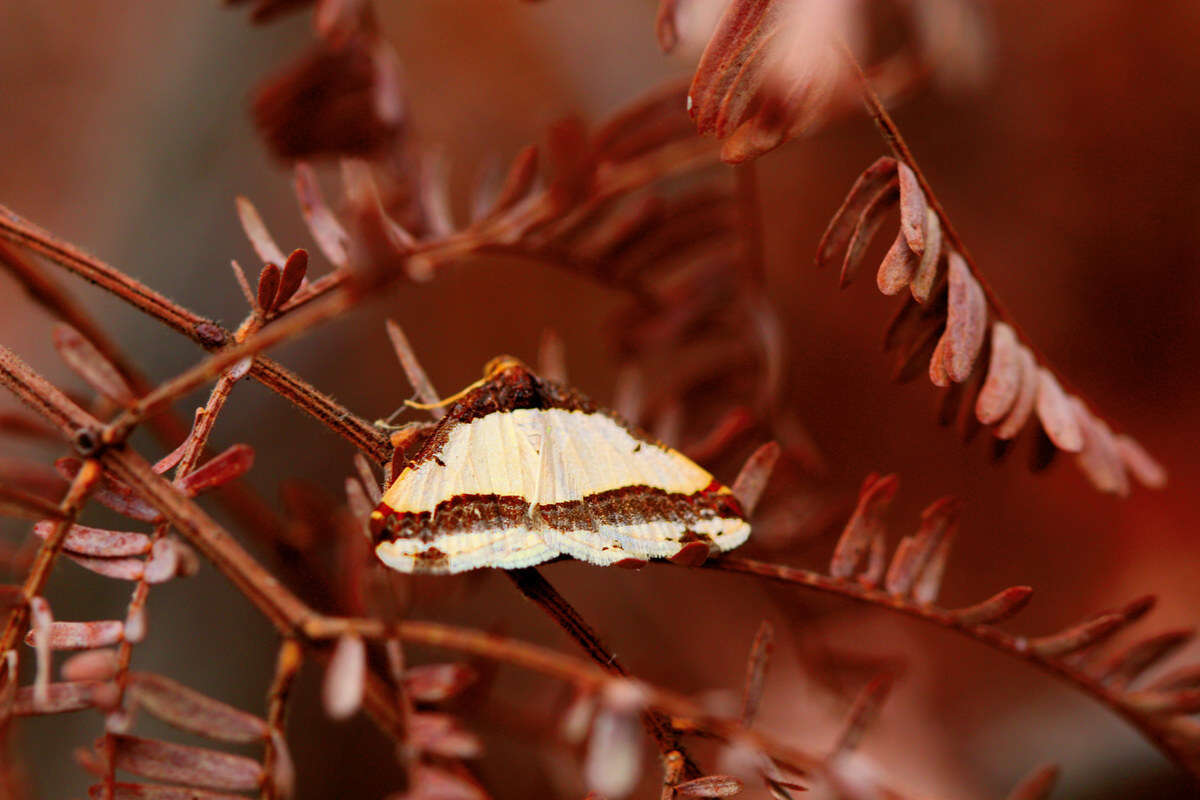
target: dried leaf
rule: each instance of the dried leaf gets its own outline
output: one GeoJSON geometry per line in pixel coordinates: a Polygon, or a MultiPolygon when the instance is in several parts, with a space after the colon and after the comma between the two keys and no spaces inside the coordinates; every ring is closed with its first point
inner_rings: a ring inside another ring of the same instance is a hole
{"type": "Polygon", "coordinates": [[[877,275],[877,286],[881,293],[890,296],[900,293],[912,280],[919,265],[919,257],[911,250],[903,232],[899,232],[880,265],[877,275]]]}
{"type": "Polygon", "coordinates": [[[683,797],[716,798],[730,797],[739,794],[743,788],[743,784],[735,777],[728,775],[708,775],[688,781],[676,784],[674,788],[676,795],[683,797]]]}
{"type": "Polygon", "coordinates": [[[943,362],[946,373],[951,380],[957,383],[963,382],[970,376],[983,343],[987,328],[988,316],[987,303],[984,293],[961,255],[952,251],[948,254],[949,272],[949,299],[947,329],[938,347],[944,347],[943,362]]]}
{"type": "Polygon", "coordinates": [[[68,558],[83,568],[109,578],[136,582],[142,579],[145,569],[145,561],[138,557],[123,557],[119,558],[80,556],[66,552],[68,558]]]}
{"type": "Polygon", "coordinates": [[[482,752],[482,745],[475,735],[462,727],[458,719],[448,714],[425,712],[411,714],[408,720],[408,743],[418,751],[453,759],[477,758],[482,752]]]}
{"type": "Polygon", "coordinates": [[[867,249],[873,240],[886,214],[899,199],[898,179],[894,175],[869,200],[856,225],[844,258],[840,278],[840,288],[847,288],[857,276],[867,249]]]}
{"type": "Polygon", "coordinates": [[[105,396],[122,406],[128,406],[136,400],[134,392],[120,372],[95,346],[72,327],[63,323],[54,325],[52,337],[55,348],[66,363],[92,387],[105,396]]]}
{"type": "Polygon", "coordinates": [[[774,646],[773,626],[765,619],[760,625],[753,641],[748,661],[742,701],[740,720],[743,727],[749,727],[757,715],[761,702],[766,672],[774,646]]]}
{"type": "Polygon", "coordinates": [[[914,537],[906,537],[899,545],[888,569],[885,586],[889,594],[901,597],[907,596],[920,576],[925,572],[935,553],[945,539],[954,535],[961,509],[961,502],[954,497],[946,497],[934,502],[923,511],[920,526],[914,537]]]}
{"type": "Polygon", "coordinates": [[[886,556],[887,545],[882,530],[873,537],[868,551],[867,566],[858,577],[860,583],[869,588],[875,588],[883,577],[887,565],[886,556]]]}
{"type": "Polygon", "coordinates": [[[854,704],[849,712],[843,730],[831,752],[835,755],[850,753],[856,749],[866,731],[875,721],[895,682],[895,676],[889,673],[884,673],[872,679],[856,698],[854,704]]]}
{"type": "Polygon", "coordinates": [[[851,576],[876,535],[884,530],[882,516],[898,488],[898,479],[894,474],[879,478],[873,475],[867,478],[860,492],[857,505],[836,546],[830,565],[830,576],[841,579],[851,576]]]}
{"type": "Polygon", "coordinates": [[[656,36],[663,53],[671,53],[678,43],[679,38],[677,26],[677,17],[679,0],[660,0],[656,14],[655,25],[656,36]]]}
{"type": "Polygon", "coordinates": [[[256,306],[263,315],[270,315],[275,307],[275,299],[278,293],[282,274],[280,267],[273,263],[267,263],[260,272],[256,292],[256,306]]]}
{"type": "Polygon", "coordinates": [[[29,615],[31,628],[26,639],[36,648],[36,670],[32,696],[33,705],[37,708],[46,708],[50,701],[49,691],[51,668],[51,662],[55,625],[48,601],[39,595],[29,599],[29,615]]]}
{"type": "Polygon", "coordinates": [[[61,442],[61,436],[56,428],[48,424],[38,417],[18,411],[5,410],[0,412],[0,433],[10,436],[20,437],[57,444],[61,442]]]}
{"type": "Polygon", "coordinates": [[[1141,639],[1115,655],[1097,671],[1097,677],[1117,688],[1123,688],[1129,685],[1141,674],[1170,655],[1193,639],[1196,632],[1189,628],[1168,631],[1141,639]]]}
{"type": "Polygon", "coordinates": [[[403,795],[392,795],[387,800],[490,800],[489,796],[471,777],[464,769],[453,773],[447,767],[424,764],[414,764],[410,772],[410,790],[403,795]]]}
{"type": "Polygon", "coordinates": [[[953,543],[957,527],[951,526],[945,533],[913,587],[911,594],[916,602],[923,605],[930,605],[934,603],[940,590],[941,582],[953,543]]]}
{"type": "Polygon", "coordinates": [[[12,713],[17,716],[64,713],[87,709],[93,707],[93,692],[96,685],[94,682],[67,682],[65,683],[49,683],[40,689],[42,696],[38,698],[39,687],[20,687],[16,691],[12,701],[12,713]]]}
{"type": "Polygon", "coordinates": [[[296,780],[294,763],[285,738],[280,730],[273,727],[270,731],[270,738],[275,755],[270,776],[271,783],[275,790],[277,796],[281,798],[291,798],[295,793],[295,784],[296,780]]]}
{"type": "Polygon", "coordinates": [[[898,162],[897,167],[900,191],[900,209],[901,221],[900,228],[908,247],[918,260],[925,251],[925,232],[928,208],[925,196],[918,179],[911,167],[903,162],[898,162]]]}
{"type": "Polygon", "coordinates": [[[245,800],[245,796],[218,792],[213,792],[191,787],[141,783],[114,783],[111,797],[105,785],[99,784],[89,787],[89,797],[93,800],[143,800],[245,800]]]}
{"type": "Polygon", "coordinates": [[[1124,497],[1130,493],[1130,484],[1125,465],[1110,429],[1104,421],[1094,416],[1078,398],[1071,396],[1068,400],[1084,440],[1083,447],[1076,457],[1076,464],[1097,489],[1124,497]]]}
{"type": "Polygon", "coordinates": [[[415,666],[404,672],[404,684],[405,690],[413,701],[433,703],[445,701],[457,695],[477,680],[477,672],[470,665],[459,663],[447,663],[415,666]]]}
{"type": "Polygon", "coordinates": [[[264,740],[270,732],[266,721],[203,694],[162,675],[143,672],[130,672],[128,689],[140,707],[159,719],[180,729],[213,739],[231,742],[251,742],[264,740]]]}
{"type": "Polygon", "coordinates": [[[588,788],[614,800],[625,797],[635,788],[641,772],[641,733],[637,716],[632,710],[616,709],[603,704],[595,714],[583,767],[584,782],[588,788]]]}
{"type": "MultiPolygon", "coordinates": [[[[371,157],[393,148],[404,129],[405,105],[397,61],[389,45],[380,38],[363,32],[361,28],[335,42],[319,39],[314,46],[257,88],[252,110],[257,129],[277,157],[288,161],[331,156],[371,157]]],[[[283,259],[265,259],[280,263],[283,259]]]]}
{"type": "Polygon", "coordinates": [[[259,259],[264,263],[283,264],[286,260],[286,256],[273,239],[257,210],[250,200],[239,195],[236,199],[236,206],[239,220],[246,235],[259,259]]]}
{"type": "Polygon", "coordinates": [[[56,504],[38,496],[10,486],[0,485],[0,514],[7,516],[38,520],[49,518],[56,520],[62,520],[66,516],[56,504]]]}
{"type": "MultiPolygon", "coordinates": [[[[953,385],[946,366],[947,336],[948,330],[944,329],[933,350],[929,363],[929,378],[934,385],[941,388],[949,388],[953,390],[945,394],[958,398],[957,387],[953,385]]],[[[939,424],[947,426],[954,413],[947,414],[944,409],[939,415],[939,424]]]]}
{"type": "Polygon", "coordinates": [[[336,720],[348,719],[361,707],[366,678],[366,653],[364,641],[358,636],[345,635],[339,638],[327,668],[323,688],[323,698],[325,710],[330,717],[336,720]]]}
{"type": "Polygon", "coordinates": [[[60,670],[62,677],[69,682],[77,682],[81,681],[94,682],[108,681],[117,673],[118,665],[116,654],[113,650],[91,650],[75,654],[66,659],[63,663],[60,670]]]}
{"type": "MultiPolygon", "coordinates": [[[[385,324],[387,333],[408,380],[422,403],[432,405],[438,403],[438,395],[427,375],[416,356],[402,328],[394,320],[388,319],[385,324]]],[[[429,412],[435,419],[439,419],[446,413],[443,407],[428,408],[429,412]]]]}
{"type": "Polygon", "coordinates": [[[176,481],[176,485],[189,496],[195,496],[204,491],[218,487],[241,477],[252,467],[254,460],[254,450],[249,445],[235,444],[196,469],[176,481]]]}
{"type": "Polygon", "coordinates": [[[1069,399],[1062,390],[1053,374],[1045,368],[1039,368],[1039,378],[1036,408],[1038,416],[1047,435],[1057,448],[1066,452],[1077,453],[1081,451],[1084,443],[1083,435],[1069,399]]]}
{"type": "Polygon", "coordinates": [[[1140,691],[1126,693],[1122,699],[1124,704],[1143,714],[1160,715],[1193,714],[1200,711],[1200,689],[1191,688],[1171,691],[1140,691]]]}
{"type": "Polygon", "coordinates": [[[294,249],[283,265],[283,272],[280,278],[280,287],[276,290],[273,308],[277,309],[282,307],[300,288],[308,274],[308,252],[303,249],[294,249]]]}
{"type": "Polygon", "coordinates": [[[725,452],[740,436],[753,428],[756,422],[756,418],[752,410],[744,406],[735,406],[725,413],[707,434],[701,439],[685,447],[683,452],[694,461],[701,463],[712,461],[725,452]]]}
{"type": "Polygon", "coordinates": [[[729,3],[702,55],[688,93],[687,106],[699,132],[703,134],[715,132],[718,115],[727,98],[736,91],[739,78],[744,84],[743,66],[759,51],[764,39],[776,32],[780,14],[780,4],[760,2],[756,3],[729,3]]]}
{"type": "Polygon", "coordinates": [[[294,187],[301,211],[310,233],[324,256],[337,267],[344,268],[348,266],[349,261],[347,249],[350,237],[325,202],[314,172],[307,164],[297,162],[294,172],[294,187]]]}
{"type": "Polygon", "coordinates": [[[156,584],[165,582],[173,578],[178,574],[179,564],[178,554],[174,542],[168,539],[160,539],[153,544],[152,552],[145,565],[144,572],[144,579],[147,583],[156,584]]]}
{"type": "Polygon", "coordinates": [[[943,262],[942,258],[943,236],[940,218],[932,209],[927,208],[926,213],[925,238],[925,248],[910,284],[910,291],[914,299],[921,304],[927,303],[932,296],[942,274],[939,268],[943,262]]]}
{"type": "Polygon", "coordinates": [[[1055,786],[1059,775],[1059,768],[1055,765],[1047,765],[1039,768],[1025,778],[1009,793],[1006,800],[1047,800],[1055,786]]]}
{"type": "Polygon", "coordinates": [[[598,163],[624,163],[649,154],[678,141],[694,140],[696,132],[687,113],[686,82],[670,81],[648,92],[607,119],[596,131],[592,140],[593,153],[598,163]]]}
{"type": "Polygon", "coordinates": [[[1115,437],[1116,447],[1125,465],[1134,476],[1143,486],[1153,489],[1160,489],[1165,487],[1167,483],[1167,473],[1164,467],[1149,455],[1136,440],[1128,436],[1120,434],[1115,437]]]}
{"type": "Polygon", "coordinates": [[[1045,658],[1057,658],[1092,646],[1110,637],[1130,622],[1125,616],[1119,613],[1105,613],[1054,634],[1028,640],[1025,644],[1028,651],[1045,658]]]}
{"type": "MultiPolygon", "coordinates": [[[[93,490],[91,497],[103,505],[127,517],[146,522],[157,522],[161,520],[161,516],[155,508],[135,494],[131,488],[109,473],[104,472],[100,486],[93,490]]],[[[57,460],[54,465],[67,480],[73,480],[80,470],[82,463],[78,458],[63,457],[57,460]]]]}
{"type": "Polygon", "coordinates": [[[533,188],[538,174],[538,148],[534,145],[528,145],[520,151],[514,159],[490,212],[489,216],[495,216],[510,209],[526,197],[533,188]]]}
{"type": "Polygon", "coordinates": [[[1018,355],[1020,367],[1019,390],[1012,408],[992,432],[999,440],[1012,440],[1023,429],[1034,409],[1039,392],[1040,379],[1038,366],[1031,352],[1022,345],[1018,345],[1018,355]]]}
{"type": "MultiPolygon", "coordinates": [[[[121,621],[107,620],[105,621],[73,622],[55,622],[50,625],[48,631],[49,647],[54,650],[83,650],[100,648],[114,645],[122,640],[124,625],[121,621]]],[[[34,644],[34,636],[32,630],[26,637],[27,644],[34,644]]]]}
{"type": "Polygon", "coordinates": [[[262,767],[255,761],[245,757],[222,752],[118,734],[109,736],[114,746],[116,767],[141,776],[157,779],[235,791],[247,791],[257,789],[262,781],[262,767]]]}
{"type": "Polygon", "coordinates": [[[745,462],[731,488],[732,492],[739,502],[746,516],[751,516],[766,487],[781,450],[777,442],[772,441],[761,445],[745,462]]]}
{"type": "Polygon", "coordinates": [[[449,160],[444,150],[436,147],[422,152],[419,157],[417,173],[417,199],[420,205],[421,214],[428,235],[439,238],[450,236],[457,228],[450,205],[449,192],[449,160]]]}
{"type": "Polygon", "coordinates": [[[991,353],[987,378],[975,404],[975,413],[980,422],[993,426],[1005,417],[1012,409],[1017,400],[1021,386],[1020,345],[1012,328],[1002,321],[996,321],[992,328],[991,353]]]}
{"type": "Polygon", "coordinates": [[[817,267],[822,267],[833,262],[837,254],[846,248],[856,228],[858,221],[873,199],[895,174],[897,163],[893,158],[884,156],[880,158],[864,171],[855,182],[841,206],[831,220],[818,246],[816,261],[817,267]]]}
{"type": "Polygon", "coordinates": [[[994,625],[1016,614],[1026,606],[1033,594],[1032,588],[1027,586],[1014,586],[1005,589],[982,602],[975,605],[953,611],[952,615],[956,622],[964,626],[979,625],[994,625]]]}
{"type": "MultiPolygon", "coordinates": [[[[66,551],[79,554],[103,557],[133,556],[146,554],[150,548],[150,538],[143,533],[114,531],[78,525],[72,525],[63,540],[62,548],[66,551]]],[[[54,529],[56,522],[42,521],[34,525],[34,533],[44,541],[54,529]]]]}

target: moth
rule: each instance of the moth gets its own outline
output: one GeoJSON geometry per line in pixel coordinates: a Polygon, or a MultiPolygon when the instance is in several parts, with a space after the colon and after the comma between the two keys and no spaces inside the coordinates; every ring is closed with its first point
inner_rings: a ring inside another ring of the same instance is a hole
{"type": "Polygon", "coordinates": [[[388,566],[405,573],[450,574],[485,567],[515,569],[566,556],[597,565],[635,566],[657,557],[691,565],[702,563],[711,553],[730,550],[745,542],[751,529],[741,505],[730,489],[688,458],[601,407],[571,387],[536,376],[518,360],[505,356],[489,361],[482,379],[451,398],[453,404],[390,485],[369,519],[377,556],[388,566]]]}

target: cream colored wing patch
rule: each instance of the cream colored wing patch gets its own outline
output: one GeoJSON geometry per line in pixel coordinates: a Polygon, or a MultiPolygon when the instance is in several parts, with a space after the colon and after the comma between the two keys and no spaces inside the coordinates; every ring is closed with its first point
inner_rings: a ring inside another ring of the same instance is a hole
{"type": "Polygon", "coordinates": [[[687,551],[690,564],[697,551],[732,549],[745,541],[750,529],[729,489],[717,483],[709,473],[673,449],[639,437],[606,414],[579,409],[555,408],[522,408],[492,412],[447,426],[440,446],[422,455],[414,465],[404,470],[385,494],[373,521],[382,536],[376,551],[385,564],[404,572],[456,573],[481,567],[520,568],[565,555],[599,565],[677,557],[687,551]]]}

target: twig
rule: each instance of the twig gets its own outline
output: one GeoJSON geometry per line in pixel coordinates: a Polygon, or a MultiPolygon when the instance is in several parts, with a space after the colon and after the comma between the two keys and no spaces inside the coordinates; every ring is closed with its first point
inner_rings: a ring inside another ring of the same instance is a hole
{"type": "MultiPolygon", "coordinates": [[[[100,465],[94,460],[90,459],[85,461],[73,480],[66,495],[58,506],[63,516],[55,525],[40,547],[22,587],[23,602],[14,608],[10,613],[0,640],[0,654],[6,653],[14,647],[29,620],[29,602],[35,597],[40,595],[65,538],[90,492],[99,480],[101,474],[100,465]]],[[[6,673],[0,676],[0,682],[7,681],[6,673]]]]}
{"type": "Polygon", "coordinates": [[[827,593],[891,610],[959,633],[1008,655],[1036,666],[1088,695],[1123,718],[1183,770],[1200,780],[1200,765],[1193,763],[1186,750],[1178,745],[1163,728],[1154,724],[1148,717],[1136,713],[1126,704],[1102,681],[1060,659],[1042,656],[1025,646],[1023,637],[1016,636],[991,625],[965,624],[956,618],[951,611],[931,605],[922,605],[906,597],[893,596],[882,590],[868,587],[854,581],[837,579],[814,571],[731,556],[725,556],[705,562],[704,568],[756,576],[791,585],[827,593]]]}
{"type": "MultiPolygon", "coordinates": [[[[268,705],[267,722],[273,732],[282,737],[284,733],[284,725],[288,700],[293,682],[303,662],[303,651],[299,643],[293,638],[285,638],[280,646],[276,663],[276,671],[268,693],[268,705]]],[[[264,754],[264,783],[261,794],[261,800],[273,800],[280,796],[275,781],[274,770],[278,755],[273,738],[268,738],[264,754]]]]}
{"type": "MultiPolygon", "coordinates": [[[[587,654],[598,665],[608,673],[621,677],[628,677],[629,673],[612,652],[606,648],[592,628],[572,605],[554,588],[535,567],[506,571],[507,576],[524,596],[536,604],[556,622],[587,654]]],[[[664,760],[671,752],[678,752],[683,756],[688,773],[698,776],[701,772],[682,747],[668,719],[653,710],[642,713],[642,722],[647,732],[654,740],[664,760]]]]}

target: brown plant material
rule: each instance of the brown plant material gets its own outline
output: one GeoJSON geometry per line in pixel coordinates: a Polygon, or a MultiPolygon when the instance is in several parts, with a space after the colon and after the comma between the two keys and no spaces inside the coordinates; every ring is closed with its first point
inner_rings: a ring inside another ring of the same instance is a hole
{"type": "MultiPolygon", "coordinates": [[[[6,212],[0,212],[0,235],[90,280],[189,337],[213,355],[157,388],[139,382],[60,296],[42,291],[41,300],[93,344],[65,348],[104,395],[116,391],[113,375],[130,387],[125,410],[107,424],[81,409],[7,351],[0,351],[0,378],[84,457],[63,462],[73,486],[62,502],[41,504],[38,557],[21,588],[0,596],[9,618],[4,640],[15,643],[31,617],[39,662],[34,686],[13,690],[11,668],[5,696],[61,712],[88,703],[105,711],[107,736],[83,761],[103,780],[95,796],[216,797],[218,792],[115,782],[115,770],[131,766],[161,780],[223,782],[273,798],[289,795],[296,779],[283,729],[290,686],[304,657],[331,658],[326,680],[336,708],[365,709],[402,747],[411,798],[486,797],[457,760],[480,755],[480,741],[457,716],[413,711],[412,702],[441,702],[461,693],[471,669],[454,663],[403,670],[400,640],[506,662],[568,681],[584,707],[588,777],[619,793],[639,777],[640,719],[667,762],[672,795],[730,794],[739,788],[734,780],[703,773],[678,746],[679,735],[692,732],[750,753],[776,797],[802,788],[795,774],[839,773],[841,768],[746,728],[761,700],[766,647],[756,640],[741,721],[716,717],[680,695],[631,679],[576,610],[527,571],[512,576],[515,583],[581,645],[596,665],[483,631],[403,618],[366,601],[362,518],[381,482],[366,459],[397,465],[430,434],[423,423],[391,433],[358,417],[262,355],[401,282],[433,279],[445,267],[482,255],[516,256],[556,264],[631,295],[618,344],[629,375],[654,376],[654,391],[623,394],[630,419],[650,419],[717,459],[732,458],[736,437],[751,431],[784,442],[758,449],[734,486],[747,514],[754,509],[776,459],[780,494],[795,491],[796,464],[812,463],[783,408],[781,327],[767,297],[754,172],[739,169],[737,194],[699,172],[713,162],[712,149],[692,136],[677,91],[656,92],[595,130],[573,121],[553,128],[542,172],[531,148],[518,155],[507,186],[464,228],[455,227],[445,166],[427,152],[399,152],[400,104],[395,71],[380,61],[370,16],[360,3],[325,0],[313,20],[327,54],[365,46],[370,65],[323,61],[324,76],[295,69],[276,88],[288,114],[315,100],[327,103],[288,130],[316,148],[327,123],[352,138],[387,116],[396,130],[380,138],[378,163],[346,165],[345,225],[325,204],[310,169],[297,167],[297,194],[311,234],[336,270],[310,281],[305,250],[285,257],[252,206],[239,202],[240,215],[262,267],[257,288],[246,292],[256,312],[230,332],[6,212]],[[283,582],[261,565],[190,496],[244,475],[253,452],[240,444],[198,467],[216,418],[233,384],[249,374],[361,450],[347,493],[351,511],[320,503],[284,523],[234,511],[280,558],[283,582]],[[264,721],[175,684],[129,672],[133,645],[146,636],[148,585],[196,569],[188,542],[274,626],[282,641],[264,721]],[[60,552],[95,571],[137,582],[124,622],[53,623],[40,591],[60,552]],[[151,466],[129,436],[187,393],[214,379],[217,384],[188,438],[166,437],[171,454],[151,466]],[[218,738],[263,742],[263,762],[124,735],[137,704],[182,727],[218,738]],[[145,535],[77,526],[74,518],[92,491],[98,501],[155,527],[145,535]],[[696,408],[692,397],[739,385],[749,372],[761,383],[752,409],[696,408]],[[49,684],[48,658],[54,642],[116,643],[117,651],[89,650],[70,662],[67,684],[49,684]],[[367,639],[388,653],[391,682],[365,656],[367,639]],[[365,616],[324,616],[325,601],[365,616]],[[690,429],[713,418],[712,434],[698,440],[690,429]],[[347,109],[369,112],[347,122],[347,109]]],[[[980,421],[1014,437],[1036,412],[1043,460],[1061,447],[1073,419],[1082,435],[1078,464],[1100,487],[1121,492],[1126,470],[1150,486],[1166,480],[1161,467],[1067,391],[1042,398],[1042,375],[1054,374],[1007,321],[901,141],[889,168],[827,237],[845,249],[844,278],[853,278],[888,208],[899,204],[900,228],[876,280],[885,292],[912,290],[888,335],[904,375],[929,365],[947,385],[945,415],[968,439],[980,421]]],[[[903,539],[890,559],[881,513],[896,489],[892,478],[869,479],[826,575],[727,556],[709,566],[812,587],[947,627],[1060,676],[1122,715],[1179,763],[1193,763],[1200,738],[1182,717],[1198,704],[1187,674],[1174,685],[1125,691],[1184,638],[1182,632],[1143,640],[1108,660],[1063,657],[1093,647],[1149,610],[1143,601],[1056,635],[1026,641],[992,627],[1027,603],[1029,589],[1015,586],[965,609],[945,610],[935,602],[952,543],[956,508],[945,502],[930,507],[917,534],[903,539]]],[[[795,51],[794,32],[780,26],[782,3],[734,3],[703,81],[708,113],[730,159],[750,158],[819,120],[832,83],[813,71],[772,72],[776,43],[795,51]]],[[[874,683],[856,706],[838,751],[850,750],[883,700],[874,683]]],[[[547,374],[566,377],[561,350],[551,338],[542,349],[547,374]]],[[[422,371],[406,341],[397,347],[409,378],[422,371]]],[[[412,381],[425,403],[438,399],[427,378],[412,381]]],[[[873,109],[889,143],[900,142],[885,113],[873,109]]],[[[681,9],[665,2],[664,35],[681,9]]],[[[262,14],[292,4],[259,0],[262,14]]]]}
{"type": "Polygon", "coordinates": [[[99,392],[120,405],[127,405],[135,400],[133,390],[115,366],[108,361],[95,346],[86,340],[78,331],[66,324],[55,325],[53,336],[53,342],[63,360],[90,385],[99,392]]]}
{"type": "Polygon", "coordinates": [[[415,702],[436,703],[445,701],[458,695],[468,688],[477,678],[477,672],[467,664],[454,663],[413,666],[405,671],[403,677],[405,689],[411,699],[415,702]]]}
{"type": "Polygon", "coordinates": [[[886,673],[871,680],[858,696],[849,712],[842,732],[833,748],[834,757],[854,751],[867,730],[875,721],[894,684],[895,677],[886,673]]]}
{"type": "Polygon", "coordinates": [[[759,627],[752,644],[747,666],[747,671],[743,691],[741,715],[740,719],[743,726],[749,727],[756,716],[762,700],[766,671],[772,654],[774,634],[772,625],[764,620],[759,627]]]}
{"type": "Polygon", "coordinates": [[[1020,612],[1027,605],[1033,594],[1032,588],[1027,586],[1015,586],[1007,588],[976,605],[954,611],[954,619],[961,625],[994,625],[1020,612]]]}
{"type": "Polygon", "coordinates": [[[1037,769],[1021,781],[1007,796],[1006,800],[1048,800],[1059,778],[1059,768],[1055,765],[1047,765],[1037,769]]]}
{"type": "Polygon", "coordinates": [[[781,449],[777,442],[768,442],[757,449],[746,461],[731,487],[734,495],[738,500],[747,516],[752,514],[767,485],[772,471],[780,455],[781,449]]]}
{"type": "Polygon", "coordinates": [[[674,788],[675,794],[680,797],[722,798],[734,796],[742,792],[743,783],[735,777],[728,775],[709,775],[676,784],[674,788]]]}
{"type": "Polygon", "coordinates": [[[265,721],[211,698],[162,675],[142,672],[134,672],[129,674],[129,692],[139,707],[156,717],[179,729],[217,740],[233,742],[250,742],[263,740],[268,734],[268,726],[265,721]]]}
{"type": "Polygon", "coordinates": [[[829,573],[836,578],[845,578],[853,574],[877,533],[883,529],[882,515],[890,503],[898,487],[898,479],[893,475],[879,477],[872,475],[866,479],[861,490],[857,507],[843,531],[833,555],[829,573]]]}
{"type": "Polygon", "coordinates": [[[897,294],[908,284],[913,295],[899,307],[885,334],[885,349],[896,353],[892,378],[902,382],[917,376],[924,361],[931,383],[946,389],[939,421],[946,425],[957,416],[960,436],[969,442],[982,424],[992,426],[1001,455],[1008,448],[1002,444],[1018,436],[1035,412],[1049,443],[1032,466],[1044,468],[1057,450],[1080,454],[1076,460],[1082,472],[1098,490],[1123,495],[1128,493],[1127,468],[1147,487],[1163,486],[1166,473],[1126,436],[1123,450],[1106,421],[1091,413],[1081,401],[1063,391],[1056,376],[1030,350],[969,261],[956,232],[946,224],[942,211],[891,121],[863,79],[868,104],[898,157],[883,156],[861,174],[830,222],[817,248],[816,265],[827,265],[845,250],[840,284],[844,287],[856,277],[866,252],[889,208],[898,202],[902,210],[899,230],[877,273],[877,286],[883,294],[897,294]]]}
{"type": "MultiPolygon", "coordinates": [[[[401,93],[399,67],[394,54],[386,43],[364,33],[357,33],[340,42],[320,41],[294,63],[274,76],[258,89],[253,106],[255,122],[274,155],[283,160],[311,159],[326,156],[371,156],[393,145],[404,130],[405,102],[401,93]]],[[[263,259],[283,264],[283,259],[263,259]]]]}
{"type": "Polygon", "coordinates": [[[147,800],[244,800],[244,795],[210,791],[191,787],[141,783],[115,783],[110,786],[94,785],[89,788],[89,797],[95,800],[147,800]]]}
{"type": "Polygon", "coordinates": [[[331,718],[339,720],[349,718],[361,707],[366,677],[366,657],[365,644],[361,638],[354,636],[343,636],[338,640],[326,671],[323,689],[324,708],[331,718]]]}
{"type": "Polygon", "coordinates": [[[153,779],[177,782],[211,788],[241,791],[256,789],[262,780],[261,766],[250,758],[205,749],[124,735],[111,736],[115,744],[115,760],[118,767],[131,773],[153,779]]]}

